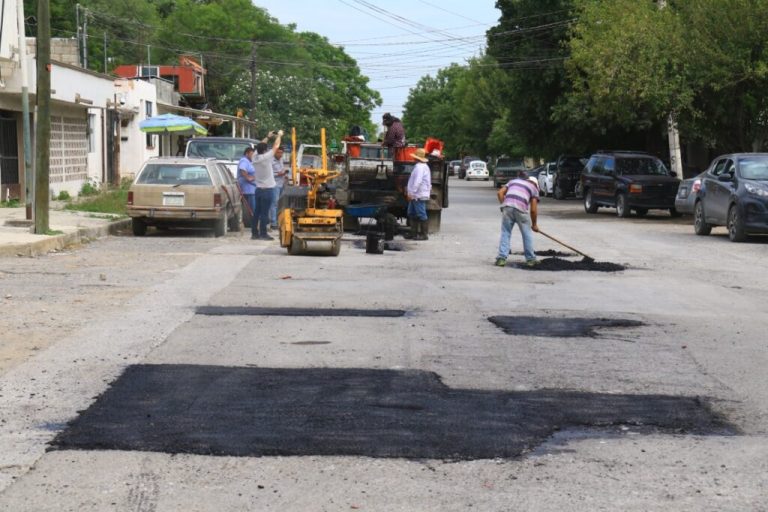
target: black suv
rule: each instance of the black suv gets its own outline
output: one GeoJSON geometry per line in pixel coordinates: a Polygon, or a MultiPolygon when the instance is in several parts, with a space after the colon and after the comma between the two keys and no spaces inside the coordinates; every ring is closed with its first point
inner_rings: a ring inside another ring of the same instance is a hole
{"type": "Polygon", "coordinates": [[[570,195],[574,195],[576,191],[576,186],[579,182],[582,171],[584,168],[584,160],[582,157],[573,155],[562,155],[557,159],[555,173],[553,180],[553,196],[557,199],[561,200],[570,195]]]}
{"type": "Polygon", "coordinates": [[[584,208],[587,213],[596,213],[599,207],[616,207],[618,217],[628,217],[633,209],[638,216],[643,216],[651,209],[667,209],[673,217],[679,215],[675,207],[675,199],[680,181],[674,172],[670,172],[658,158],[643,152],[612,151],[597,153],[590,158],[585,167],[581,177],[581,186],[584,197],[584,208]]]}

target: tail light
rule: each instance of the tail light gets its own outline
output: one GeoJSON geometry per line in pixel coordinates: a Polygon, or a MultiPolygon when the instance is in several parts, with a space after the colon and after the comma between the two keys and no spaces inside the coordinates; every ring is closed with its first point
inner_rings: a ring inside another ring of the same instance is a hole
{"type": "Polygon", "coordinates": [[[629,187],[629,192],[632,194],[640,194],[644,191],[642,185],[638,184],[631,184],[629,187]]]}
{"type": "Polygon", "coordinates": [[[219,193],[215,193],[214,196],[214,207],[221,207],[222,205],[222,201],[221,194],[219,193]]]}
{"type": "Polygon", "coordinates": [[[134,195],[133,191],[129,191],[127,197],[127,204],[129,205],[133,205],[134,201],[134,195]]]}
{"type": "Polygon", "coordinates": [[[701,188],[701,180],[695,180],[692,186],[691,192],[699,192],[701,188]]]}

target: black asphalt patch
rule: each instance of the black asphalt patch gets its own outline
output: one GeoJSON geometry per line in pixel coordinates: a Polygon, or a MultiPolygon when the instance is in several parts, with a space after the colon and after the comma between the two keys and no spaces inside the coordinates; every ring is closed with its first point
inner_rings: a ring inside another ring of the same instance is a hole
{"type": "Polygon", "coordinates": [[[384,309],[314,308],[268,307],[226,306],[201,306],[196,309],[196,314],[210,316],[277,316],[300,317],[374,317],[393,318],[405,316],[406,310],[384,309]]]}
{"type": "Polygon", "coordinates": [[[125,450],[229,456],[366,456],[371,457],[463,460],[518,457],[546,440],[559,429],[630,425],[647,426],[655,432],[703,434],[731,433],[731,428],[699,398],[674,396],[605,394],[552,390],[520,392],[450,389],[432,372],[361,369],[279,369],[178,365],[140,365],[128,367],[122,376],[52,442],[52,449],[125,450]]]}
{"type": "MultiPolygon", "coordinates": [[[[384,241],[384,250],[387,251],[400,252],[404,252],[409,250],[407,245],[403,242],[391,241],[384,241]]],[[[366,249],[366,240],[353,240],[353,247],[360,249],[366,249]]]]}
{"type": "Polygon", "coordinates": [[[607,262],[590,261],[585,259],[577,261],[571,261],[555,257],[538,260],[539,264],[529,267],[523,264],[518,267],[528,270],[547,271],[586,271],[609,272],[615,272],[622,271],[627,268],[623,265],[607,262]]]}
{"type": "Polygon", "coordinates": [[[594,329],[605,328],[628,328],[644,326],[642,322],[634,320],[622,319],[592,318],[560,318],[525,316],[492,316],[487,319],[503,330],[506,334],[513,335],[549,337],[596,337],[600,334],[594,329]]]}

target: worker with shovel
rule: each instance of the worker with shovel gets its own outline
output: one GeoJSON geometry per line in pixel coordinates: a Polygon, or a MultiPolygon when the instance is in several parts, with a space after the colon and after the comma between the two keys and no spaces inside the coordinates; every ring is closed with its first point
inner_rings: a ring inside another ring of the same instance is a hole
{"type": "Polygon", "coordinates": [[[525,172],[520,172],[517,178],[510,181],[498,191],[498,200],[501,205],[502,220],[499,250],[495,265],[505,267],[510,250],[510,240],[512,228],[517,224],[521,232],[526,262],[526,266],[534,266],[538,264],[533,245],[533,231],[538,232],[537,217],[537,206],[539,198],[538,182],[533,178],[529,178],[525,172]]]}

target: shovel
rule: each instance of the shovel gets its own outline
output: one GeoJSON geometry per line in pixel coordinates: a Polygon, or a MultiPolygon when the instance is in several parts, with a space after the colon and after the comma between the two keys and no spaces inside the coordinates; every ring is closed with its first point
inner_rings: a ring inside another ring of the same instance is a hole
{"type": "Polygon", "coordinates": [[[582,256],[584,262],[591,263],[595,261],[595,259],[589,256],[575,248],[542,231],[540,229],[538,232],[553,241],[577,253],[582,256]]]}

